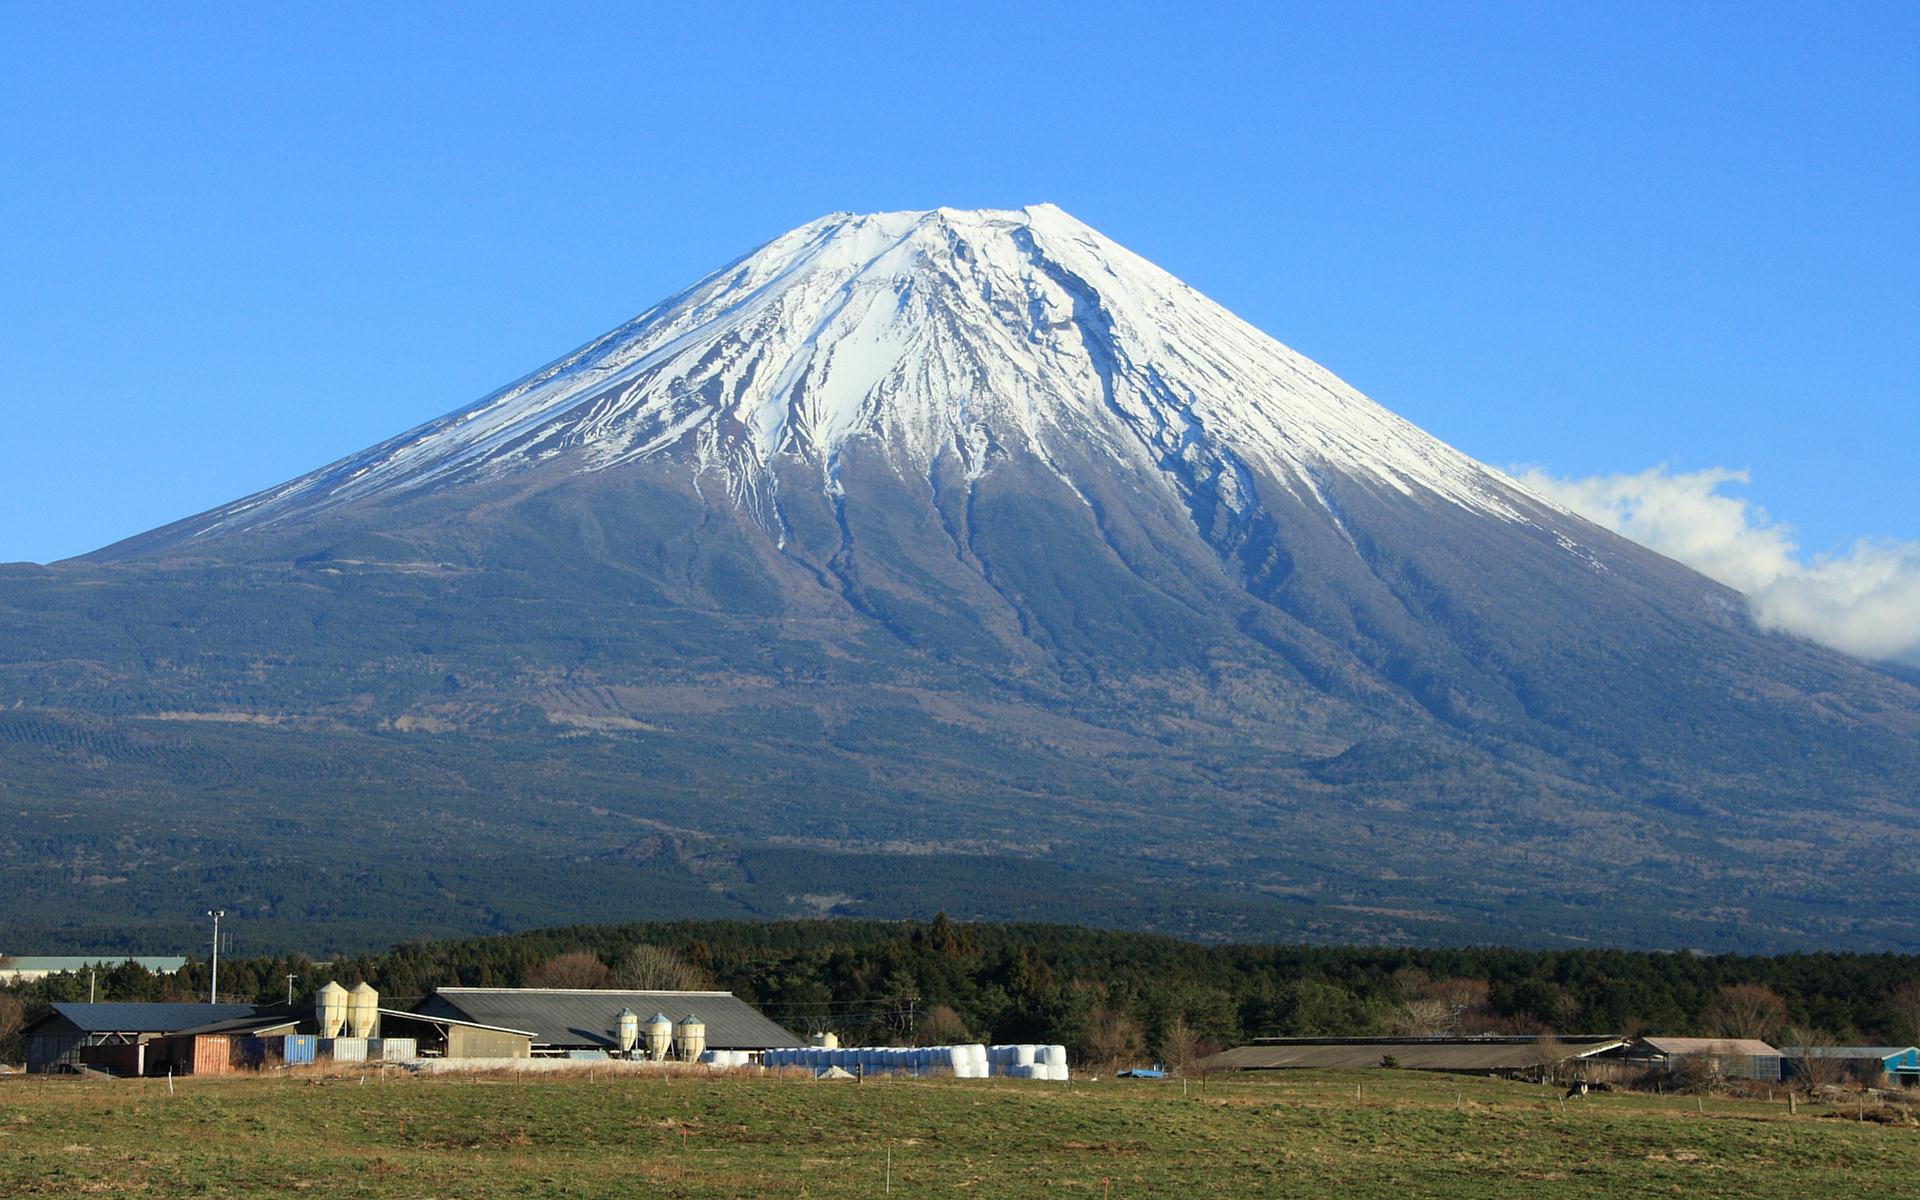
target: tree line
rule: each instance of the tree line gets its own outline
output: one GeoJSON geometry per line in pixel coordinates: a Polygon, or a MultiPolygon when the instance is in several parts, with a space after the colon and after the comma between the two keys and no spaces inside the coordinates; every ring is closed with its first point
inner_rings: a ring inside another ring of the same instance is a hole
{"type": "MultiPolygon", "coordinates": [[[[388,1004],[408,1002],[437,986],[549,986],[732,991],[797,1033],[833,1031],[847,1044],[970,1040],[1064,1042],[1081,1060],[1104,1061],[1154,1055],[1178,1060],[1258,1036],[1477,1033],[1638,1033],[1905,1044],[1920,1042],[1920,955],[1838,953],[1738,956],[1595,949],[1409,948],[1196,944],[1165,937],[1051,925],[955,923],[940,915],[931,921],[662,922],[549,929],[502,936],[402,943],[380,954],[316,961],[296,954],[221,961],[221,998],[266,1003],[307,998],[325,981],[373,983],[388,1004]]],[[[100,1000],[200,1000],[208,995],[210,964],[192,959],[179,973],[156,974],[129,962],[102,969],[91,982],[100,1000]]],[[[58,1001],[87,999],[89,980],[84,971],[10,986],[0,996],[0,1057],[19,1060],[18,1029],[58,1001]]]]}

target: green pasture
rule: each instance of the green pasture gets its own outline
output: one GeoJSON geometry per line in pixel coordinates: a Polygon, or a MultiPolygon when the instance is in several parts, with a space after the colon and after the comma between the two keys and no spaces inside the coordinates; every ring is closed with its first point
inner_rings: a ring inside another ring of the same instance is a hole
{"type": "Polygon", "coordinates": [[[424,1197],[871,1196],[1148,1196],[1542,1197],[1920,1195],[1920,1127],[1858,1120],[1858,1112],[1751,1101],[1601,1094],[1565,1102],[1556,1090],[1513,1082],[1378,1071],[1352,1075],[1299,1073],[1192,1081],[815,1081],[802,1077],[454,1077],[293,1075],[176,1080],[113,1081],[14,1077],[0,1082],[0,1196],[424,1197]]]}

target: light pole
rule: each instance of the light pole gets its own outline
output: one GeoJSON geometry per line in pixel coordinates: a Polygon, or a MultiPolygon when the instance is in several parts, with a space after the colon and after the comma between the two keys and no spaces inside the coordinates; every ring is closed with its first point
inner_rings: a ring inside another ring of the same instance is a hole
{"type": "Polygon", "coordinates": [[[290,973],[285,976],[288,986],[287,1003],[290,1008],[293,1003],[293,995],[294,981],[298,978],[298,974],[290,973]]]}
{"type": "Polygon", "coordinates": [[[219,944],[219,922],[224,915],[224,910],[208,910],[207,915],[213,919],[213,940],[212,977],[210,985],[210,1004],[217,1004],[217,991],[219,944]]]}

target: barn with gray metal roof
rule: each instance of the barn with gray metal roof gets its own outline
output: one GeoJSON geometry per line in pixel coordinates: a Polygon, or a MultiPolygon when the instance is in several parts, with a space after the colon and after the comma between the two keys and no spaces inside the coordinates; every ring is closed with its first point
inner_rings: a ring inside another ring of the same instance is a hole
{"type": "Polygon", "coordinates": [[[52,1011],[25,1029],[28,1071],[39,1072],[78,1065],[80,1047],[105,1044],[139,1044],[156,1037],[170,1035],[212,1023],[252,1017],[258,1007],[251,1004],[165,1003],[59,1003],[52,1005],[52,1011]]]}
{"type": "Polygon", "coordinates": [[[643,1019],[658,1011],[676,1022],[693,1014],[706,1026],[705,1046],[722,1050],[758,1050],[801,1046],[801,1040],[728,991],[629,991],[602,989],[561,989],[444,987],[411,1008],[421,1017],[445,1017],[496,1028],[531,1031],[533,1053],[560,1053],[572,1050],[608,1050],[619,1048],[618,1019],[621,1009],[631,1009],[643,1019]]]}

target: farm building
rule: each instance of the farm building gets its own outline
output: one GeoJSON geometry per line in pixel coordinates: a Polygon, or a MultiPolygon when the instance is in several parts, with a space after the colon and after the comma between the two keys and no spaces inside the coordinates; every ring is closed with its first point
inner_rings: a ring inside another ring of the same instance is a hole
{"type": "Polygon", "coordinates": [[[1810,1062],[1826,1062],[1836,1064],[1836,1072],[1860,1083],[1875,1085],[1888,1081],[1907,1086],[1920,1086],[1920,1048],[1880,1046],[1817,1046],[1813,1047],[1784,1047],[1780,1049],[1783,1081],[1805,1078],[1810,1074],[1810,1062]]]}
{"type": "Polygon", "coordinates": [[[92,1059],[116,1069],[133,1064],[121,1073],[140,1073],[149,1043],[215,1022],[250,1017],[257,1007],[249,1004],[157,1003],[55,1003],[51,1012],[24,1029],[28,1071],[43,1072],[92,1065],[81,1052],[86,1048],[117,1046],[133,1049],[89,1051],[92,1059]]]}
{"type": "Polygon", "coordinates": [[[408,1037],[413,1039],[421,1053],[427,1056],[455,1059],[505,1058],[531,1058],[534,1035],[530,1030],[506,1028],[451,1016],[443,1013],[433,1015],[401,1010],[379,1009],[381,1031],[390,1037],[408,1037]]]}
{"type": "Polygon", "coordinates": [[[235,1036],[223,1033],[205,1033],[184,1032],[152,1039],[145,1048],[147,1053],[138,1070],[122,1073],[135,1074],[206,1075],[228,1074],[234,1069],[235,1036]]]}
{"type": "Polygon", "coordinates": [[[1626,1045],[1624,1038],[1592,1035],[1562,1037],[1550,1047],[1534,1036],[1442,1037],[1261,1038],[1201,1061],[1202,1070],[1356,1070],[1389,1067],[1404,1069],[1486,1075],[1520,1075],[1540,1070],[1549,1054],[1558,1062],[1568,1058],[1588,1059],[1626,1045]]]}
{"type": "Polygon", "coordinates": [[[525,1058],[537,1055],[604,1054],[619,1049],[623,1012],[637,1025],[651,1014],[669,1014],[676,1048],[693,1028],[701,1028],[699,1050],[748,1053],[801,1046],[800,1040],[730,993],[478,988],[441,988],[412,1009],[380,1008],[374,990],[359,984],[352,991],[328,984],[311,1005],[64,1003],[25,1030],[29,1070],[38,1072],[87,1068],[125,1075],[198,1074],[326,1061],[404,1060],[424,1056],[458,1059],[525,1058]]]}
{"type": "Polygon", "coordinates": [[[450,1035],[449,1046],[457,1038],[469,1045],[481,1041],[479,1031],[526,1032],[533,1056],[616,1051],[620,1045],[619,1021],[623,1010],[636,1014],[644,1021],[650,1014],[664,1014],[677,1023],[692,1014],[705,1026],[704,1044],[707,1049],[750,1052],[801,1046],[801,1040],[729,992],[447,987],[437,989],[410,1011],[414,1019],[449,1021],[477,1032],[450,1035]]]}
{"type": "Polygon", "coordinates": [[[1618,1050],[1609,1052],[1607,1057],[1630,1068],[1669,1070],[1683,1069],[1690,1062],[1713,1061],[1724,1076],[1775,1082],[1781,1078],[1781,1051],[1759,1039],[1664,1037],[1637,1037],[1618,1050]]]}
{"type": "Polygon", "coordinates": [[[187,961],[185,957],[121,956],[22,956],[0,955],[0,985],[34,981],[58,973],[82,972],[91,969],[105,971],[130,961],[151,972],[176,972],[185,966],[187,961]]]}

